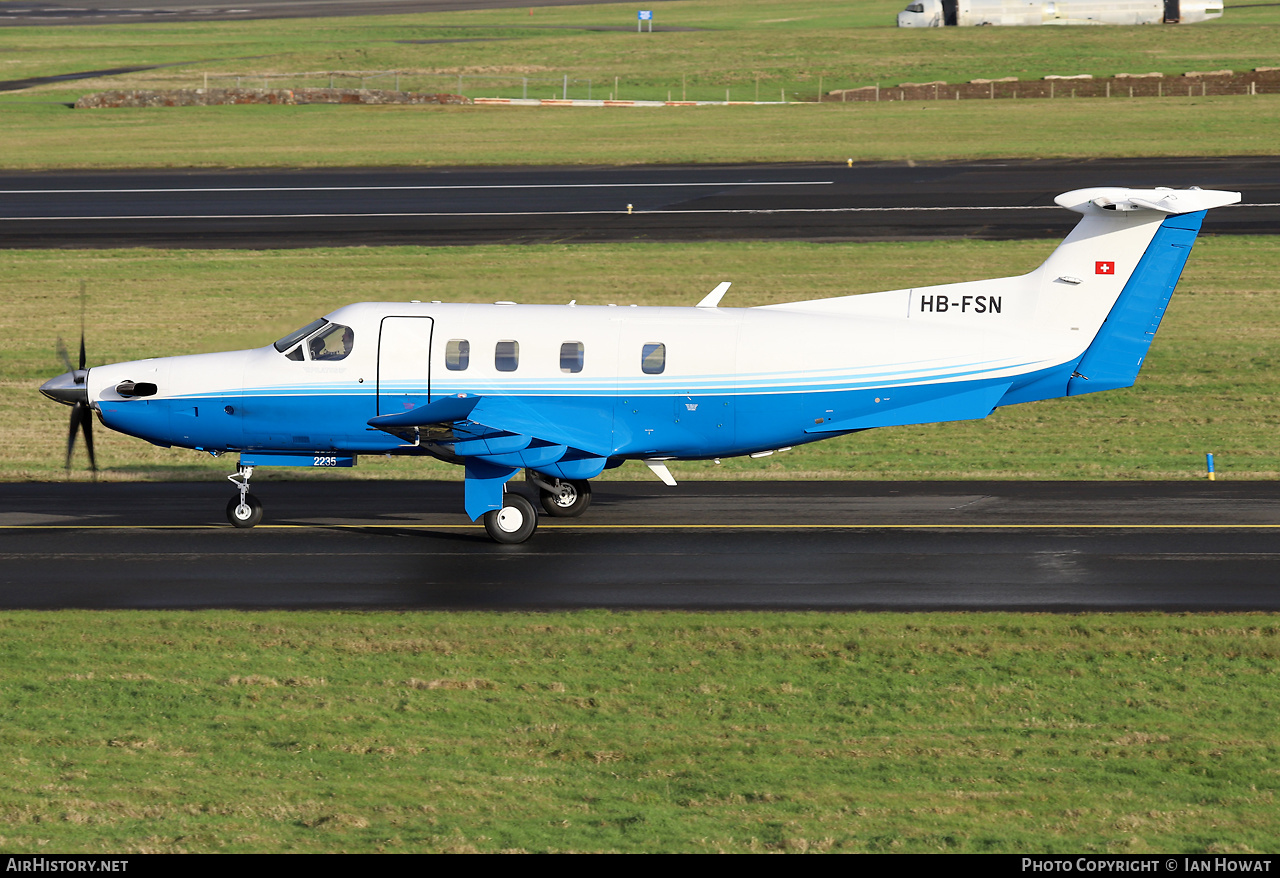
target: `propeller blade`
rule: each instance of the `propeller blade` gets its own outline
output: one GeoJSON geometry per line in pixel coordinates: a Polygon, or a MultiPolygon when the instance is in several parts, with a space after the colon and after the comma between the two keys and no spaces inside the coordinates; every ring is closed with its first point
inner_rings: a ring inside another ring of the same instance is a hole
{"type": "Polygon", "coordinates": [[[81,331],[78,370],[84,370],[86,366],[85,330],[86,298],[86,283],[82,280],[80,284],[81,316],[81,331]]]}
{"type": "Polygon", "coordinates": [[[85,334],[86,284],[82,281],[80,287],[81,309],[81,332],[79,352],[79,367],[73,371],[65,344],[58,337],[56,349],[59,357],[74,380],[75,389],[60,383],[65,376],[61,376],[48,382],[41,388],[45,395],[58,401],[72,404],[66,444],[65,469],[70,472],[77,434],[83,431],[90,467],[96,480],[97,469],[92,430],[92,409],[87,400],[86,369],[87,360],[85,334]]]}
{"type": "Polygon", "coordinates": [[[92,426],[93,420],[92,411],[88,405],[83,404],[81,419],[84,434],[85,444],[91,469],[96,480],[97,468],[93,441],[92,426]]]}
{"type": "Polygon", "coordinates": [[[67,439],[65,463],[65,468],[69,473],[71,466],[71,462],[76,438],[78,431],[81,414],[81,404],[77,402],[72,408],[67,439]]]}
{"type": "Polygon", "coordinates": [[[61,337],[57,338],[56,350],[57,354],[64,366],[67,372],[73,371],[73,367],[71,363],[67,349],[61,337]]]}
{"type": "Polygon", "coordinates": [[[77,401],[72,408],[68,434],[65,465],[66,470],[70,470],[76,437],[79,432],[83,432],[91,470],[96,478],[97,469],[92,430],[92,413],[90,407],[85,403],[77,401]]]}

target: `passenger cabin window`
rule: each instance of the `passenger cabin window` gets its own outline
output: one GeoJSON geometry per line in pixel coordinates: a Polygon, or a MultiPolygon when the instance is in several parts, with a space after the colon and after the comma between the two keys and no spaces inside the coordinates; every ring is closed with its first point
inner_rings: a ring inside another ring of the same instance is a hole
{"type": "Polygon", "coordinates": [[[642,352],[641,369],[646,374],[661,374],[665,368],[665,344],[659,343],[648,343],[643,345],[642,352]]]}
{"type": "MultiPolygon", "coordinates": [[[[317,330],[326,325],[327,321],[321,318],[287,335],[275,342],[274,346],[278,352],[284,353],[296,344],[317,330]]],[[[301,359],[301,355],[295,358],[290,355],[290,359],[301,359]]]]}
{"type": "Polygon", "coordinates": [[[560,357],[560,371],[568,373],[577,373],[582,371],[584,363],[584,345],[580,342],[565,342],[561,344],[560,357]]]}
{"type": "Polygon", "coordinates": [[[519,343],[513,340],[503,340],[497,342],[495,350],[495,368],[501,372],[512,372],[517,370],[519,357],[519,343]]]}
{"type": "Polygon", "coordinates": [[[446,343],[445,360],[447,369],[454,371],[467,370],[469,363],[469,354],[470,346],[468,340],[460,339],[451,339],[446,343]]]}
{"type": "Polygon", "coordinates": [[[349,355],[353,347],[354,335],[353,330],[349,327],[338,324],[329,324],[327,328],[310,339],[307,344],[312,361],[336,361],[344,359],[349,355]]]}

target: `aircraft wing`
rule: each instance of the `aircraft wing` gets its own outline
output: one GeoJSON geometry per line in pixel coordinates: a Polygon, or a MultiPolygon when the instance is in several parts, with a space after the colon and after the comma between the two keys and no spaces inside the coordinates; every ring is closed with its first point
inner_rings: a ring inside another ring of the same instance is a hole
{"type": "Polygon", "coordinates": [[[612,451],[612,411],[584,409],[566,402],[541,400],[536,402],[527,401],[519,397],[484,397],[471,413],[470,420],[492,428],[527,435],[546,442],[578,449],[600,457],[607,457],[612,451]]]}
{"type": "Polygon", "coordinates": [[[517,397],[489,397],[467,394],[459,394],[438,399],[408,411],[379,416],[368,420],[370,426],[389,431],[464,421],[523,436],[546,443],[580,450],[594,456],[607,457],[612,451],[612,411],[595,407],[585,408],[566,401],[540,399],[535,401],[517,397]]]}

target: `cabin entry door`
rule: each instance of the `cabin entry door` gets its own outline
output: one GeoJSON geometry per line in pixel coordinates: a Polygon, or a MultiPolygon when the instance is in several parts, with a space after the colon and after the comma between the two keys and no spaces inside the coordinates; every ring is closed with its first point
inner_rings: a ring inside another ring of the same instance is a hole
{"type": "Polygon", "coordinates": [[[395,317],[384,317],[381,323],[378,352],[377,414],[382,415],[403,412],[430,402],[430,357],[433,321],[430,317],[395,317]]]}

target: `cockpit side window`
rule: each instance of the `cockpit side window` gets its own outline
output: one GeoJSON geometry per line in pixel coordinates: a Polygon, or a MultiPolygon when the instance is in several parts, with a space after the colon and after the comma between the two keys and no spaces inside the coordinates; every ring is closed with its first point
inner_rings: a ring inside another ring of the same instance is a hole
{"type": "Polygon", "coordinates": [[[285,336],[274,343],[275,349],[281,353],[285,353],[289,348],[326,324],[327,321],[321,318],[285,336]]]}
{"type": "Polygon", "coordinates": [[[345,359],[351,352],[354,341],[354,331],[349,327],[335,323],[330,325],[322,332],[317,334],[307,342],[311,361],[335,361],[345,359]]]}
{"type": "Polygon", "coordinates": [[[924,13],[924,7],[922,3],[917,2],[915,3],[911,3],[906,9],[906,11],[916,13],[924,13]]]}

